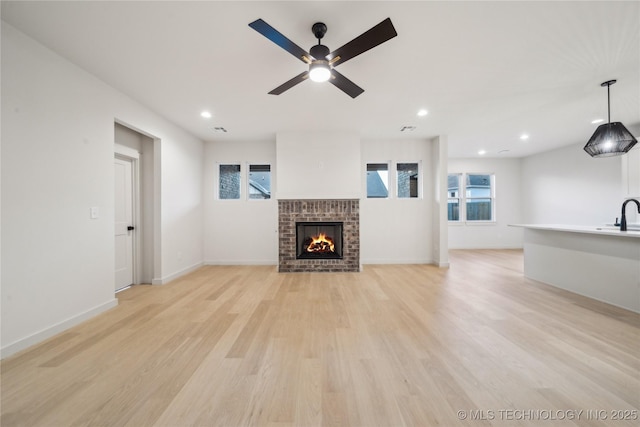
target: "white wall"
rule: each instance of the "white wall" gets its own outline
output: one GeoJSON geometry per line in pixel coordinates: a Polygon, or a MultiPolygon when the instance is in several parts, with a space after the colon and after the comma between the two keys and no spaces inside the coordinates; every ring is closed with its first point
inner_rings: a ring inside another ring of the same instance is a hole
{"type": "MultiPolygon", "coordinates": [[[[248,200],[244,196],[239,200],[217,200],[218,164],[241,162],[243,179],[246,179],[247,162],[272,164],[272,194],[283,194],[295,198],[360,198],[361,263],[434,263],[434,249],[435,169],[433,165],[433,142],[421,140],[383,141],[358,141],[357,150],[353,149],[353,134],[335,133],[299,134],[278,134],[278,141],[218,142],[207,143],[205,150],[205,262],[209,264],[277,264],[278,258],[278,210],[276,197],[268,201],[248,200]],[[420,162],[422,170],[422,197],[418,199],[366,199],[366,162],[420,162]],[[326,171],[333,171],[323,184],[312,172],[319,172],[321,160],[326,171]],[[339,149],[340,156],[333,156],[332,149],[339,149]],[[331,186],[327,182],[336,180],[331,186]]],[[[447,261],[445,253],[442,259],[446,265],[447,261]]]]}
{"type": "MultiPolygon", "coordinates": [[[[633,198],[640,201],[640,144],[636,144],[629,152],[621,157],[621,167],[622,199],[626,199],[633,198]]],[[[634,204],[628,204],[626,210],[626,216],[628,224],[640,225],[640,212],[636,209],[634,204]]],[[[632,132],[640,139],[640,123],[632,132]]]]}
{"type": "Polygon", "coordinates": [[[360,234],[361,264],[413,263],[434,263],[433,246],[434,242],[432,233],[435,190],[432,157],[431,142],[423,140],[384,140],[376,141],[370,140],[361,142],[362,160],[359,169],[361,178],[360,225],[360,234]],[[366,164],[391,162],[390,175],[395,172],[395,164],[399,162],[419,162],[421,167],[422,197],[418,198],[399,199],[395,197],[395,191],[391,191],[393,197],[382,199],[366,199],[366,164]]]}
{"type": "Polygon", "coordinates": [[[433,204],[433,218],[432,225],[433,263],[441,267],[448,267],[449,263],[448,248],[449,250],[448,237],[448,193],[447,189],[448,185],[448,140],[447,136],[442,135],[434,138],[430,141],[432,154],[431,163],[432,172],[431,177],[433,181],[431,185],[434,191],[433,204]]]}
{"type": "MultiPolygon", "coordinates": [[[[633,198],[640,199],[640,144],[638,144],[626,154],[621,157],[622,194],[624,198],[633,198]]],[[[631,208],[629,214],[632,211],[631,208]]]]}
{"type": "Polygon", "coordinates": [[[161,200],[161,245],[159,279],[167,280],[202,263],[202,143],[198,140],[11,27],[2,21],[2,270],[2,335],[0,344],[3,358],[115,305],[114,292],[114,191],[113,186],[114,120],[132,124],[157,138],[160,144],[161,200]],[[99,207],[99,219],[90,219],[89,207],[99,207]]]}
{"type": "Polygon", "coordinates": [[[203,249],[204,245],[203,232],[203,169],[204,145],[201,141],[175,127],[175,132],[157,129],[153,134],[161,138],[161,199],[160,208],[162,229],[161,234],[161,281],[155,283],[165,283],[196,269],[203,265],[203,249]]]}
{"type": "Polygon", "coordinates": [[[277,180],[279,184],[276,193],[276,199],[355,199],[360,197],[361,181],[362,177],[360,173],[360,140],[357,133],[349,132],[279,132],[277,136],[277,180]]]}
{"type": "Polygon", "coordinates": [[[276,265],[278,261],[278,206],[273,191],[277,186],[277,173],[275,141],[257,141],[253,142],[210,142],[205,145],[204,197],[206,214],[205,219],[205,263],[210,264],[259,264],[276,265]],[[267,200],[248,200],[246,196],[248,163],[259,164],[270,164],[272,179],[272,198],[267,200]],[[220,163],[241,163],[242,197],[238,200],[216,200],[216,193],[220,163]]]}
{"type": "Polygon", "coordinates": [[[523,158],[522,164],[523,223],[591,225],[600,225],[613,222],[620,215],[623,198],[621,180],[621,157],[592,158],[582,150],[583,144],[578,144],[523,158]]]}
{"type": "Polygon", "coordinates": [[[470,158],[466,159],[449,159],[448,166],[448,173],[478,173],[495,174],[496,222],[491,224],[481,223],[449,222],[449,249],[501,248],[521,248],[523,244],[522,237],[522,232],[520,228],[509,227],[509,224],[518,224],[523,222],[522,208],[523,196],[521,189],[521,160],[508,158],[503,159],[491,158],[478,159],[470,158]]]}

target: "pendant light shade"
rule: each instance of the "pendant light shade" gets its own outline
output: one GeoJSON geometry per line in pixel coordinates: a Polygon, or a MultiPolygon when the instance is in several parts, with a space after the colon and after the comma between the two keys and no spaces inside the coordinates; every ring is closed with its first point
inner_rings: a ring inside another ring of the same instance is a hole
{"type": "Polygon", "coordinates": [[[625,127],[621,122],[614,122],[600,125],[596,130],[593,135],[583,149],[593,157],[605,157],[621,155],[626,153],[635,145],[637,141],[629,131],[625,127]]]}
{"type": "Polygon", "coordinates": [[[617,81],[611,80],[600,84],[607,87],[608,101],[608,123],[599,126],[589,140],[584,149],[587,153],[593,157],[607,157],[621,155],[627,153],[637,142],[636,138],[630,133],[622,123],[618,122],[610,123],[610,104],[609,87],[617,81]]]}

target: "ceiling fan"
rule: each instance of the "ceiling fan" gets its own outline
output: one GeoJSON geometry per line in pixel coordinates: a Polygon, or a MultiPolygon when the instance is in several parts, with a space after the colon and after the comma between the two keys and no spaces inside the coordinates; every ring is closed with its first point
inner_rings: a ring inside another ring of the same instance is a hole
{"type": "Polygon", "coordinates": [[[309,52],[305,51],[267,23],[261,19],[251,22],[249,26],[297,58],[309,65],[309,70],[303,72],[269,92],[269,94],[278,95],[309,78],[314,81],[328,81],[354,99],[365,91],[336,70],[335,67],[359,55],[364,52],[385,42],[398,35],[391,21],[389,17],[383,21],[331,53],[327,46],[321,44],[321,40],[327,32],[327,26],[321,22],[314,23],[311,30],[318,40],[318,44],[311,47],[309,52]]]}

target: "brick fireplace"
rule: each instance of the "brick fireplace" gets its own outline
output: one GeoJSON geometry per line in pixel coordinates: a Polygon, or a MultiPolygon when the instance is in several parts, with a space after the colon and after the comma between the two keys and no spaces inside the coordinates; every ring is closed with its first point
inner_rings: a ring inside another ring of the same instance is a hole
{"type": "Polygon", "coordinates": [[[279,272],[360,272],[359,215],[359,199],[327,199],[319,200],[278,200],[279,236],[279,272]],[[315,222],[322,223],[342,223],[342,257],[330,259],[297,259],[298,251],[296,237],[296,223],[313,223],[315,222]]]}

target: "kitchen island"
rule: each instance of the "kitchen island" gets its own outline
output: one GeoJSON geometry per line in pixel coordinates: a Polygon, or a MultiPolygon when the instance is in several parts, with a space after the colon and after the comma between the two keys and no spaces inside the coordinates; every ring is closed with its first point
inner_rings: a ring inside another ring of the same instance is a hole
{"type": "Polygon", "coordinates": [[[535,224],[512,225],[524,228],[524,273],[526,277],[582,295],[640,313],[640,231],[631,230],[624,232],[615,227],[607,226],[598,227],[563,225],[535,224]]]}

